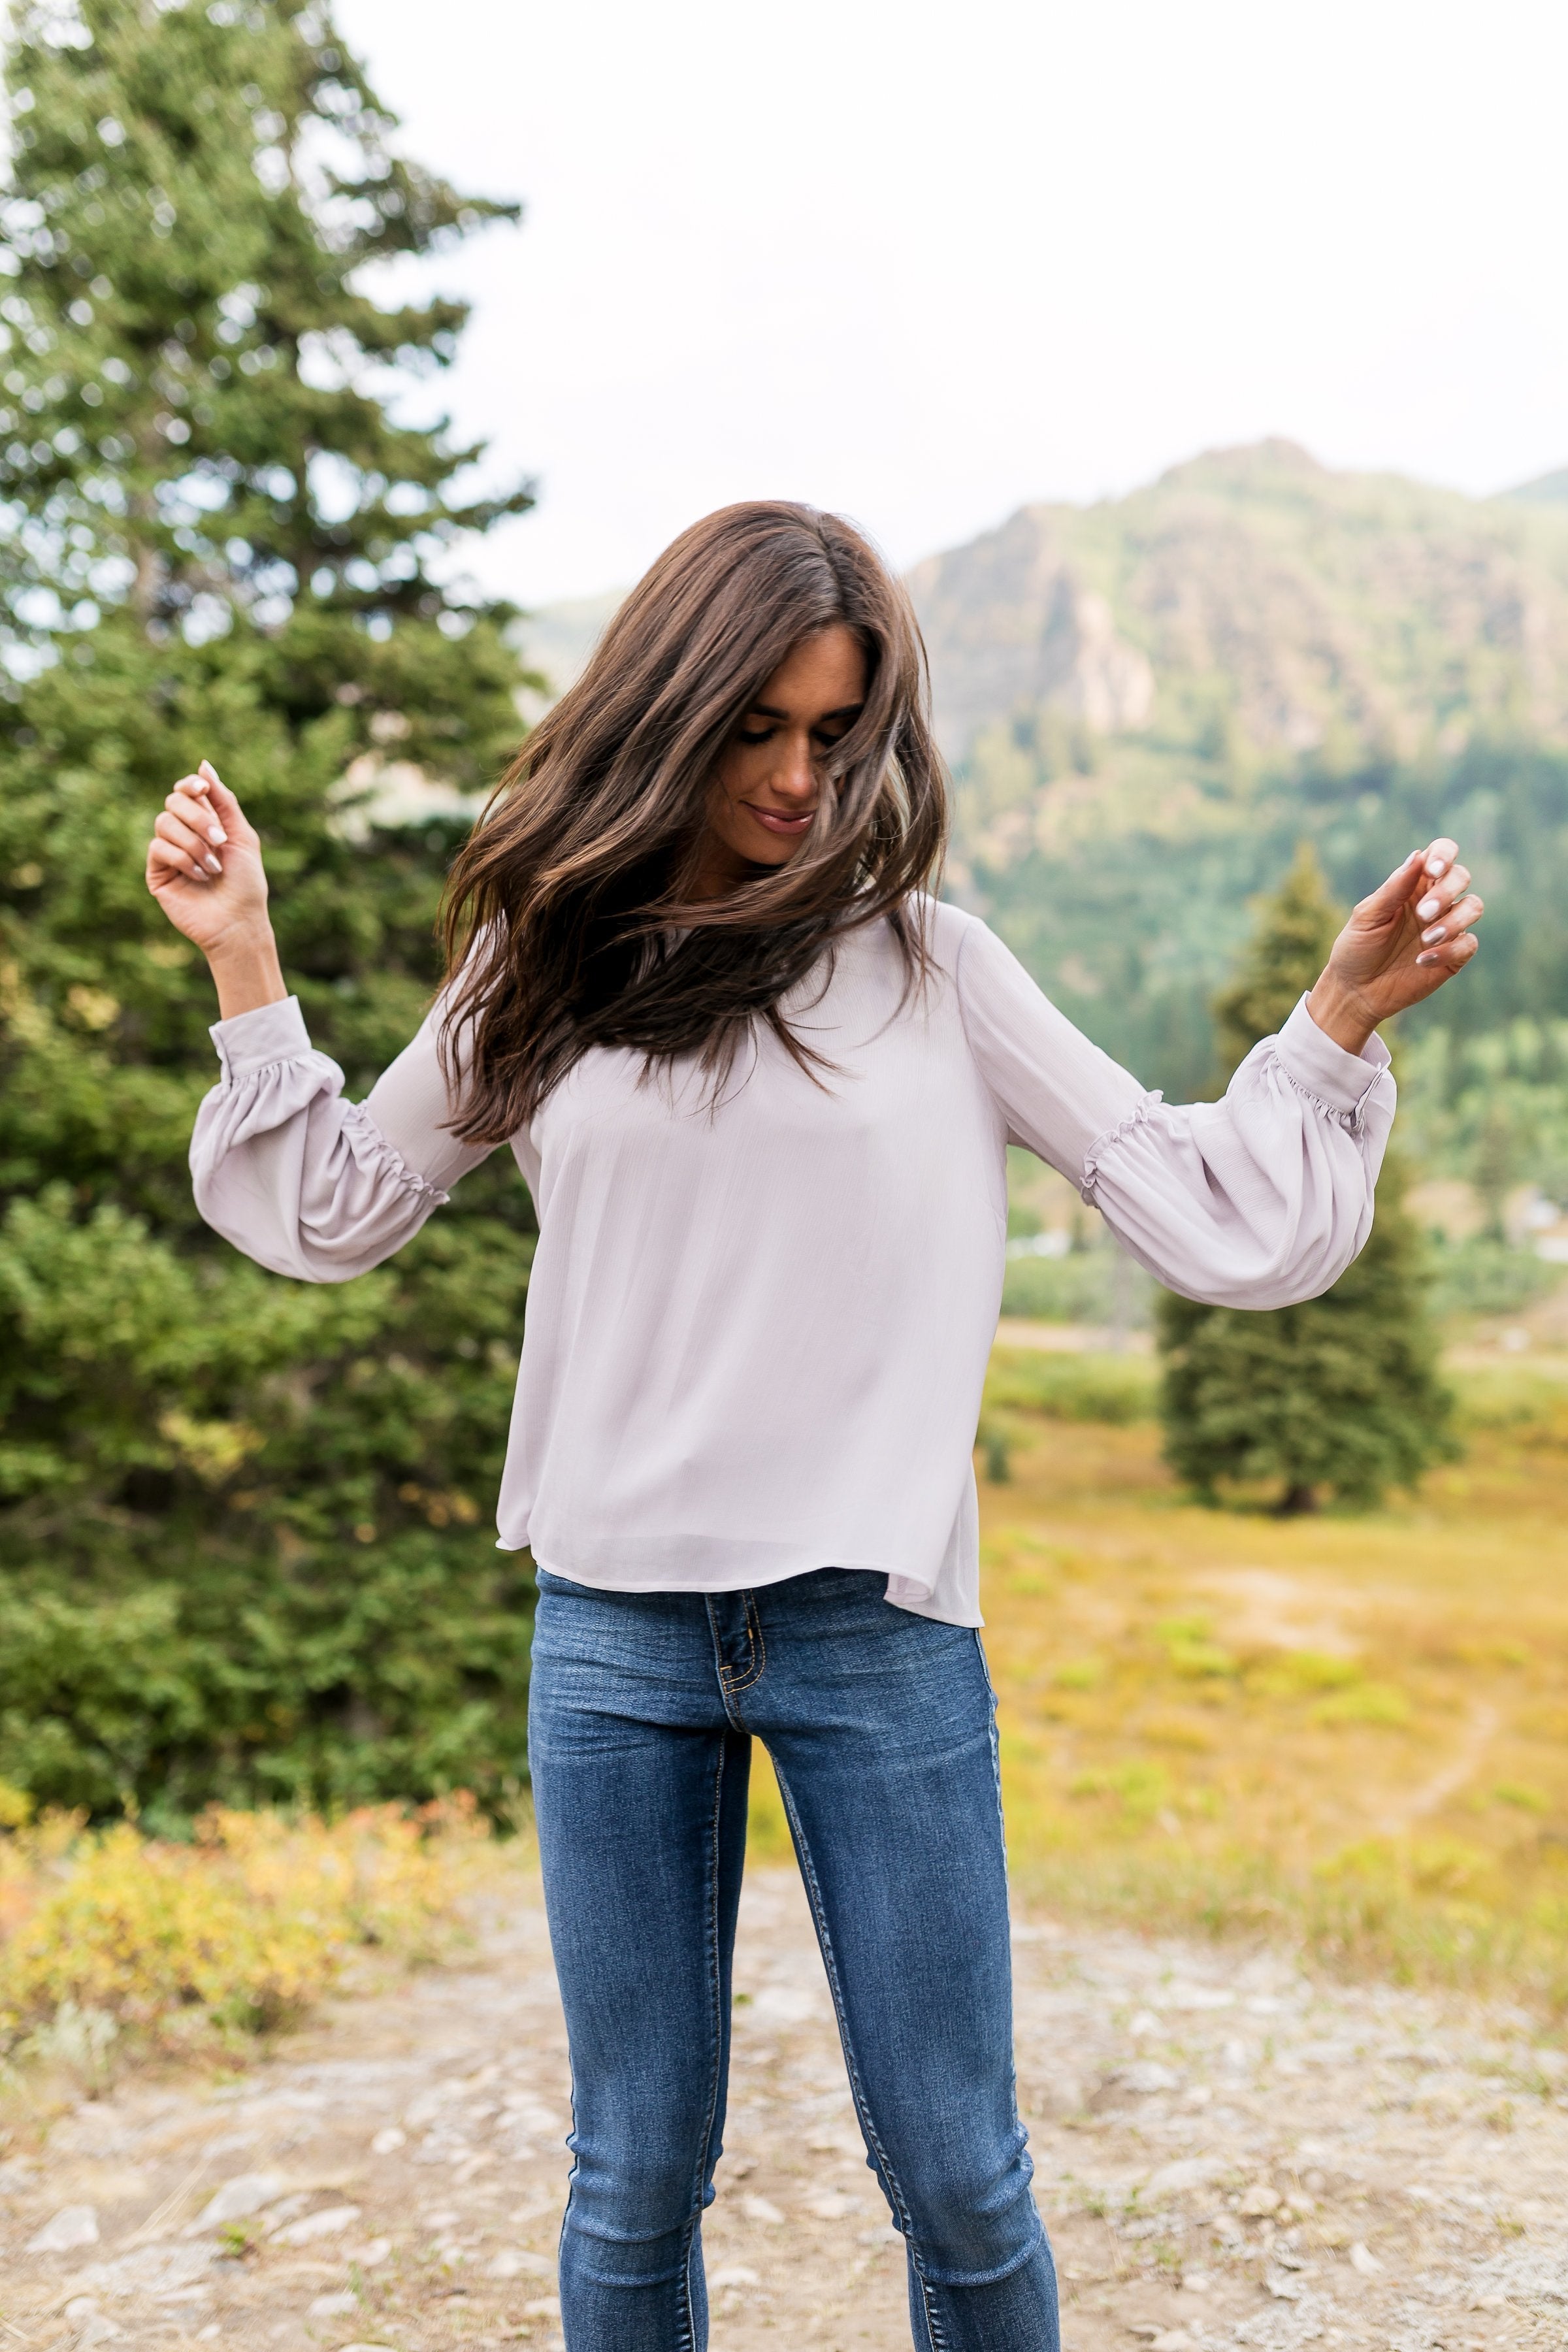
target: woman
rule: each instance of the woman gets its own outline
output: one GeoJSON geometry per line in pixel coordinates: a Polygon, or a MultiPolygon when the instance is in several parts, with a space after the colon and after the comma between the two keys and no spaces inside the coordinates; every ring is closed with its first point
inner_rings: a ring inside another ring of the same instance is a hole
{"type": "Polygon", "coordinates": [[[311,1047],[273,950],[258,835],[208,766],[171,793],[149,852],[148,884],[215,972],[222,1080],[200,1110],[192,1162],[203,1215],[264,1265],[309,1280],[344,1280],[390,1255],[489,1150],[508,1142],[535,1197],[541,1230],[499,1525],[503,1547],[531,1546],[540,1570],[530,1750],[549,1917],[572,2044],[575,2159],[561,2244],[563,2319],[570,2352],[688,2352],[707,2341],[699,2227],[720,2152],[751,1737],[772,1750],[815,1916],[868,2158],[906,2242],[914,2339],[929,2352],[1055,2352],[1057,2290],[1014,2099],[1005,1866],[991,1692],[980,1643],[972,1441],[1004,1269],[1005,1144],[1020,1140],[1078,1182],[1131,1254],[1165,1283],[1204,1299],[1269,1307],[1325,1290],[1365,1240],[1394,1093],[1374,1024],[1430,992],[1469,958],[1479,905],[1448,841],[1413,856],[1352,915],[1313,992],[1240,1068],[1221,1104],[1168,1108],[1071,1028],[983,923],[931,898],[944,831],[943,778],[926,720],[922,647],[902,592],[847,524],[802,506],[731,507],[687,531],[626,601],[584,676],[530,738],[452,874],[447,992],[363,1106],[342,1103],[341,1072],[311,1047]]]}

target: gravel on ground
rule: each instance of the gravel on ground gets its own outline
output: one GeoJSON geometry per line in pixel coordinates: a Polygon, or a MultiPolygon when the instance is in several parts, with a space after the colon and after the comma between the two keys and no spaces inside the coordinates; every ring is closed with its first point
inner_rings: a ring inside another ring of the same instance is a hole
{"type": "MultiPolygon", "coordinates": [[[[1016,1928],[1019,2087],[1062,2281],[1067,2352],[1211,2352],[1234,2346],[1277,2352],[1314,2345],[1425,2352],[1568,2346],[1568,2063],[1526,2011],[1392,1988],[1310,1980],[1279,1951],[1161,1939],[1027,1916],[1016,1928]]],[[[536,1885],[519,1871],[464,1960],[334,2001],[298,2032],[229,2072],[132,2069],[105,2094],[16,2125],[0,2164],[0,2352],[195,2343],[268,2352],[445,2352],[487,2345],[560,2346],[552,2255],[565,2186],[569,2091],[564,2037],[536,1885]]],[[[748,1876],[738,1958],[731,2130],[704,2236],[715,2352],[805,2345],[828,2352],[908,2352],[902,2252],[864,2157],[806,1909],[792,1873],[764,1869],[748,1876]]]]}

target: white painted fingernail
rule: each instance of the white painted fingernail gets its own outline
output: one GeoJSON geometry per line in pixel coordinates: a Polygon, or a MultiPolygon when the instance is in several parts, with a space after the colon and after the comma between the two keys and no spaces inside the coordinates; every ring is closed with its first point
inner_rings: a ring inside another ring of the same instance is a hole
{"type": "Polygon", "coordinates": [[[226,835],[220,826],[216,824],[208,827],[208,837],[216,845],[224,845],[226,842],[226,835]]]}
{"type": "Polygon", "coordinates": [[[1415,961],[1417,966],[1430,965],[1437,960],[1434,952],[1422,952],[1416,957],[1415,961]]]}
{"type": "Polygon", "coordinates": [[[1440,877],[1447,869],[1448,861],[1439,857],[1428,859],[1426,870],[1434,877],[1440,877]]]}
{"type": "Polygon", "coordinates": [[[219,861],[216,857],[209,854],[205,858],[205,866],[210,872],[215,875],[221,875],[223,869],[219,861]]]}
{"type": "Polygon", "coordinates": [[[1444,939],[1446,927],[1440,923],[1433,926],[1423,933],[1423,944],[1433,945],[1444,939]]]}
{"type": "Polygon", "coordinates": [[[1417,918],[1424,921],[1428,920],[1439,912],[1440,901],[1434,896],[1430,896],[1419,903],[1416,908],[1417,918]]]}

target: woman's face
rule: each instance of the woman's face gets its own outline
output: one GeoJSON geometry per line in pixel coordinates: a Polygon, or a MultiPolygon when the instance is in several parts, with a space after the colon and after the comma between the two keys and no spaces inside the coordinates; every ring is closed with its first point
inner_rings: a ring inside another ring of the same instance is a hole
{"type": "Polygon", "coordinates": [[[770,677],[729,742],[720,761],[710,796],[699,887],[702,896],[717,896],[731,888],[757,866],[780,866],[790,861],[806,835],[826,782],[825,757],[858,718],[867,689],[866,659],[860,643],[849,627],[837,624],[802,641],[770,677]]]}

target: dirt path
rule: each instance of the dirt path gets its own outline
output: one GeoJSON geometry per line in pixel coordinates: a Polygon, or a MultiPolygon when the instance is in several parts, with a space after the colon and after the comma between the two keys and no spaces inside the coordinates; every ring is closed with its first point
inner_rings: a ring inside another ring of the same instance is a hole
{"type": "MultiPolygon", "coordinates": [[[[1568,2062],[1536,2045],[1524,2016],[1390,1990],[1310,1985],[1281,1958],[1060,1927],[1041,1918],[1017,1927],[1019,2082],[1063,2281],[1068,2352],[1325,2345],[1412,2352],[1568,2344],[1568,2062]]],[[[560,2343],[551,2258],[563,2190],[567,2079],[563,2032],[536,1893],[521,1878],[499,1909],[471,1967],[433,1970],[384,1993],[343,2000],[265,2061],[226,2079],[132,2077],[110,2096],[66,2110],[33,2145],[19,2132],[0,2168],[0,2347],[136,2347],[178,2340],[282,2352],[560,2343]]],[[[742,1922],[731,2140],[705,2236],[714,2308],[711,2352],[755,2352],[781,2345],[908,2352],[900,2252],[860,2152],[809,1922],[792,1875],[760,1872],[749,1880],[742,1922]]]]}

